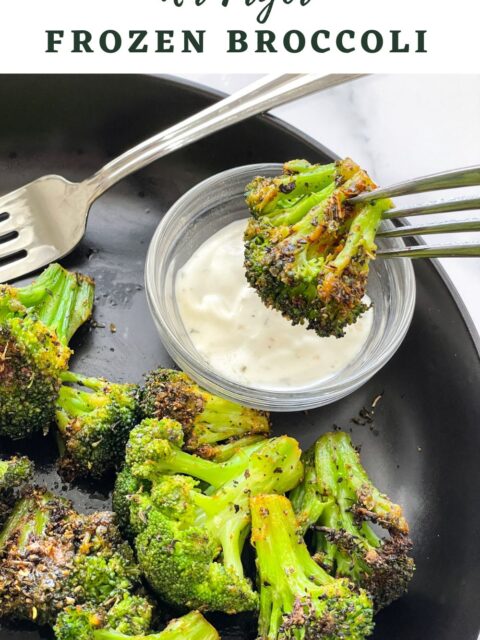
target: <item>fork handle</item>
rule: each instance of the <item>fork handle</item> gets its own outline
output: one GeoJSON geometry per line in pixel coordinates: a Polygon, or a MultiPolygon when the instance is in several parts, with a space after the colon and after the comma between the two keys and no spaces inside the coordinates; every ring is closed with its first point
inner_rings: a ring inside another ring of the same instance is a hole
{"type": "Polygon", "coordinates": [[[475,244],[454,245],[445,245],[433,246],[425,245],[404,247],[403,249],[386,249],[377,252],[377,256],[383,258],[395,258],[399,257],[412,258],[437,258],[460,257],[480,257],[480,244],[475,244]]]}
{"type": "Polygon", "coordinates": [[[123,178],[162,157],[229,126],[312,93],[332,87],[358,78],[366,74],[332,74],[323,76],[315,74],[284,74],[272,76],[267,76],[226,98],[139,144],[107,164],[84,183],[91,191],[90,203],[123,178]]]}

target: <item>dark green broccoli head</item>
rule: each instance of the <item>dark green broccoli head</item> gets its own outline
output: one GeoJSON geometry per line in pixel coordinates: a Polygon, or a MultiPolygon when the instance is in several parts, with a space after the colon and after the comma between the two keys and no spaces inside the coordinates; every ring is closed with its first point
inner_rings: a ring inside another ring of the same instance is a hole
{"type": "Polygon", "coordinates": [[[276,178],[257,178],[247,187],[246,200],[252,214],[245,233],[245,264],[247,280],[256,290],[265,304],[279,311],[294,324],[305,324],[322,336],[343,336],[347,325],[354,323],[367,308],[362,300],[366,290],[370,260],[376,256],[375,235],[384,211],[393,205],[388,199],[361,205],[349,204],[348,199],[376,186],[366,173],[350,160],[346,159],[333,165],[311,165],[305,161],[295,161],[285,164],[283,176],[276,178]]]}
{"type": "Polygon", "coordinates": [[[73,510],[70,503],[43,490],[35,489],[26,494],[17,504],[0,535],[0,616],[8,618],[32,620],[42,624],[53,625],[59,612],[69,606],[86,605],[97,611],[107,610],[140,587],[139,570],[134,560],[131,548],[122,540],[114,522],[114,514],[104,513],[81,515],[73,510]]]}
{"type": "Polygon", "coordinates": [[[168,369],[159,369],[148,374],[140,398],[141,413],[146,417],[163,418],[167,417],[177,421],[183,426],[185,434],[185,448],[204,457],[214,457],[215,445],[250,435],[268,435],[270,430],[269,419],[266,413],[242,406],[214,395],[198,386],[189,376],[182,372],[168,369]]]}
{"type": "Polygon", "coordinates": [[[125,447],[130,431],[136,423],[138,414],[137,397],[138,386],[131,384],[118,384],[109,382],[103,379],[88,378],[68,371],[61,376],[64,383],[60,389],[56,405],[56,420],[59,432],[62,455],[60,462],[60,469],[62,476],[69,480],[88,476],[96,478],[102,477],[106,472],[119,468],[123,461],[125,447]]]}
{"type": "Polygon", "coordinates": [[[377,609],[383,608],[405,593],[414,571],[414,561],[409,555],[412,544],[408,534],[408,526],[400,506],[393,503],[372,484],[348,435],[342,432],[326,433],[304,457],[306,471],[304,481],[293,491],[291,496],[294,507],[305,529],[312,525],[315,529],[314,544],[317,561],[328,571],[334,575],[347,577],[371,593],[377,609]],[[382,539],[373,531],[370,521],[386,530],[388,537],[382,539]]]}
{"type": "Polygon", "coordinates": [[[142,490],[130,497],[130,524],[136,535],[135,542],[139,564],[148,582],[161,598],[174,605],[232,613],[256,609],[257,597],[244,573],[241,555],[250,524],[249,496],[265,491],[282,493],[296,486],[303,473],[298,442],[285,436],[258,443],[247,455],[245,451],[233,456],[225,463],[212,462],[178,450],[164,457],[162,448],[160,461],[135,465],[130,471],[146,475],[152,483],[150,491],[142,490]],[[203,492],[197,480],[208,481],[207,476],[213,480],[203,492]],[[189,475],[166,475],[170,472],[189,475]],[[162,473],[158,473],[158,464],[162,469],[162,473]]]}
{"type": "Polygon", "coordinates": [[[373,616],[372,603],[365,591],[356,589],[345,579],[333,578],[314,562],[306,546],[289,500],[281,495],[259,495],[251,499],[252,523],[252,542],[256,550],[260,597],[259,640],[336,640],[343,638],[362,640],[370,635],[373,629],[373,616]]]}
{"type": "MultiPolygon", "coordinates": [[[[148,633],[147,629],[135,630],[135,626],[128,626],[128,620],[139,615],[138,608],[134,602],[126,600],[124,606],[130,606],[134,613],[125,611],[127,617],[122,619],[120,626],[115,626],[116,620],[112,618],[112,609],[106,618],[100,617],[97,613],[88,611],[83,608],[69,608],[59,616],[55,629],[56,640],[205,640],[220,640],[217,631],[197,612],[192,612],[181,618],[171,621],[164,631],[156,633],[148,633]],[[125,629],[125,620],[127,625],[125,629]]],[[[140,615],[143,622],[141,610],[140,615]]]]}
{"type": "Polygon", "coordinates": [[[56,400],[60,386],[60,374],[66,370],[71,353],[67,344],[79,326],[89,318],[92,312],[94,285],[88,277],[66,271],[59,265],[50,265],[35,282],[25,288],[16,288],[0,284],[0,435],[16,438],[23,438],[36,431],[48,428],[54,417],[56,400]]]}

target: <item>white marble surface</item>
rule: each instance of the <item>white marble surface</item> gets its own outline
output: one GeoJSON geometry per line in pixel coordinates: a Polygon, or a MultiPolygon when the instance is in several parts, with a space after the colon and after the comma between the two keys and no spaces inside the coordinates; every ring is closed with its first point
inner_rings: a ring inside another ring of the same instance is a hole
{"type": "MultiPolygon", "coordinates": [[[[309,97],[273,111],[280,117],[321,142],[341,156],[349,155],[366,168],[379,184],[385,185],[405,179],[447,169],[480,163],[480,75],[375,75],[309,97]]],[[[480,332],[480,258],[456,259],[450,258],[441,261],[468,309],[478,332],[480,332]]],[[[204,74],[183,76],[191,80],[230,93],[257,78],[253,75],[223,75],[204,74]]],[[[425,237],[427,242],[480,241],[480,233],[425,237]]],[[[479,217],[480,212],[466,212],[462,214],[447,214],[442,217],[449,220],[456,216],[479,217]]],[[[433,217],[417,217],[416,221],[433,222],[433,217]]],[[[417,203],[433,196],[415,196],[417,203]]],[[[463,193],[480,193],[480,187],[463,193]]],[[[442,216],[434,216],[435,221],[442,216]]]]}

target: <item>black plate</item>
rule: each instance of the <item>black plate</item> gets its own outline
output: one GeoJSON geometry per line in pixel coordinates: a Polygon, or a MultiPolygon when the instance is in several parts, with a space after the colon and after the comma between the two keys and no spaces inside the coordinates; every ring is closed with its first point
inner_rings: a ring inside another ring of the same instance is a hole
{"type": "MultiPolygon", "coordinates": [[[[419,296],[411,329],[398,353],[378,375],[353,395],[331,406],[307,413],[274,415],[275,431],[292,433],[306,446],[334,424],[352,432],[356,443],[362,444],[363,460],[380,487],[405,506],[411,524],[418,569],[408,595],[378,616],[376,640],[476,640],[480,624],[480,513],[479,506],[480,474],[480,372],[477,348],[446,281],[430,261],[415,262],[419,296]],[[374,425],[360,426],[351,420],[381,392],[374,425]]],[[[64,263],[93,275],[97,282],[96,322],[106,326],[83,332],[77,339],[74,367],[82,372],[138,382],[147,369],[171,363],[158,338],[147,308],[143,284],[144,259],[150,238],[163,214],[180,195],[205,177],[237,165],[305,157],[317,161],[328,161],[334,154],[274,119],[261,117],[242,124],[162,160],[126,180],[107,193],[94,206],[84,241],[64,263]],[[109,330],[110,322],[117,326],[116,334],[109,330]]],[[[193,86],[142,76],[2,76],[1,81],[0,122],[0,192],[5,192],[45,173],[57,173],[74,180],[84,178],[115,155],[149,135],[213,102],[215,95],[193,86]]],[[[45,438],[32,447],[42,468],[40,475],[50,486],[63,487],[52,468],[53,443],[45,438]]],[[[105,498],[97,488],[65,488],[80,508],[106,508],[105,498]]],[[[222,637],[238,640],[255,638],[252,620],[222,621],[222,637]]],[[[31,640],[49,636],[19,627],[0,630],[0,640],[31,640]]]]}

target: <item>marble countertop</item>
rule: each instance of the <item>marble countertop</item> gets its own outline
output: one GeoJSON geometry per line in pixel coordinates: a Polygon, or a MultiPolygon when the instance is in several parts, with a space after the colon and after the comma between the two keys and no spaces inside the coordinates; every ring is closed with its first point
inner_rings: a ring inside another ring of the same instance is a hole
{"type": "MultiPolygon", "coordinates": [[[[480,75],[374,75],[303,99],[273,111],[274,114],[311,136],[341,156],[351,156],[369,171],[379,184],[384,185],[446,169],[478,164],[480,159],[480,75]]],[[[450,259],[440,260],[460,295],[479,333],[480,329],[480,258],[450,259]]],[[[255,80],[258,76],[247,74],[222,75],[218,74],[194,74],[181,77],[230,93],[255,80]]],[[[480,241],[480,233],[435,236],[425,237],[426,242],[438,244],[456,241],[480,241]]],[[[476,217],[480,212],[468,212],[457,214],[436,215],[435,221],[459,216],[476,217]]],[[[416,203],[431,200],[432,196],[415,196],[416,203]]],[[[432,217],[416,217],[416,222],[432,222],[432,217]]],[[[448,195],[469,193],[473,190],[457,190],[448,195]]],[[[480,195],[480,187],[472,191],[480,195]]],[[[402,202],[412,201],[405,198],[402,202]]]]}

